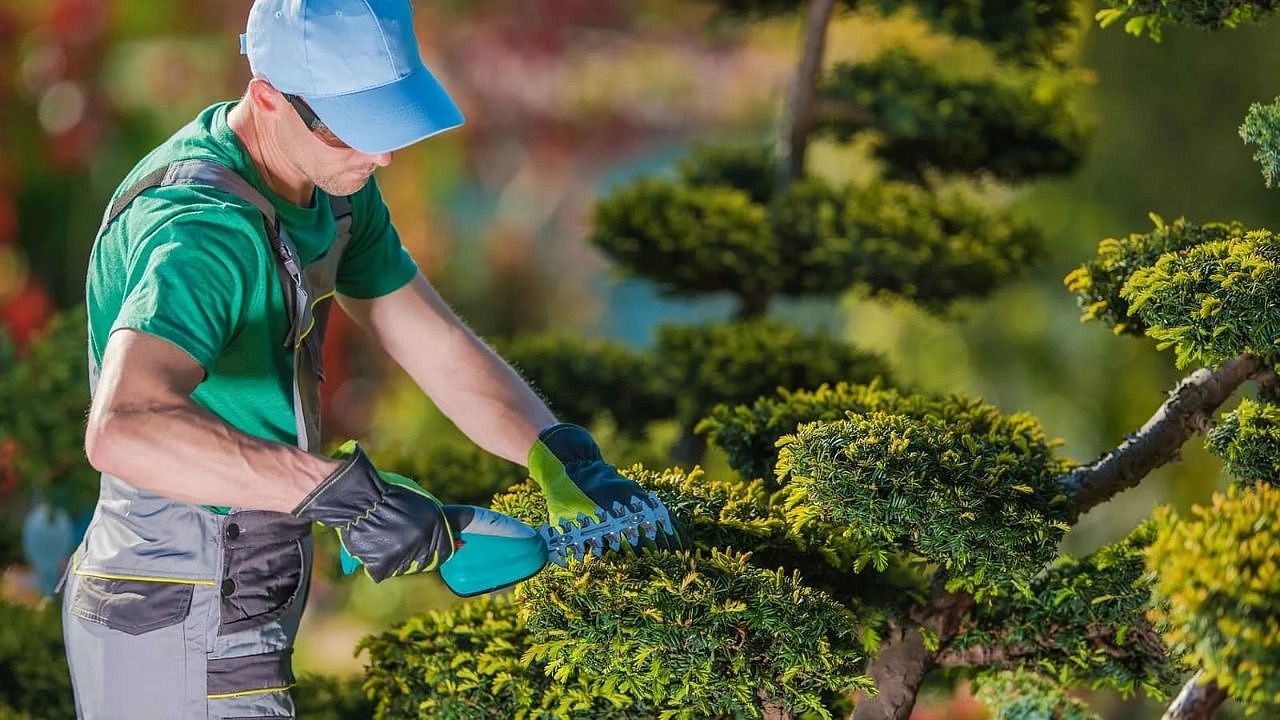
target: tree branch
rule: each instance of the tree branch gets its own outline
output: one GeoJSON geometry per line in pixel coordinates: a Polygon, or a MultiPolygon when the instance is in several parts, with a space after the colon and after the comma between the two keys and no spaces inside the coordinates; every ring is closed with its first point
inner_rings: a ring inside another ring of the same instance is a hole
{"type": "Polygon", "coordinates": [[[805,16],[805,30],[802,42],[802,54],[784,106],[775,149],[777,158],[776,175],[777,191],[781,192],[793,181],[803,176],[808,139],[812,126],[817,82],[825,51],[826,33],[836,0],[810,0],[805,16]]]}
{"type": "Polygon", "coordinates": [[[823,97],[815,100],[812,120],[812,124],[838,122],[863,128],[869,128],[875,124],[873,116],[861,105],[849,100],[841,98],[823,97]]]}
{"type": "Polygon", "coordinates": [[[779,700],[769,697],[767,693],[763,690],[757,690],[757,696],[761,701],[761,709],[764,720],[793,720],[794,714],[782,704],[779,700]]]}
{"type": "Polygon", "coordinates": [[[1179,694],[1170,705],[1161,720],[1208,720],[1227,697],[1226,693],[1211,681],[1205,682],[1203,669],[1196,673],[1183,687],[1179,694]]]}
{"type": "Polygon", "coordinates": [[[961,649],[947,649],[936,657],[936,666],[947,668],[960,668],[1004,666],[1019,658],[1032,654],[1034,649],[1023,646],[999,645],[976,645],[961,649]]]}
{"type": "MultiPolygon", "coordinates": [[[[988,668],[1005,668],[1051,653],[1070,653],[1071,649],[1064,649],[1056,642],[1063,629],[1060,625],[1052,624],[1042,628],[1043,635],[1020,643],[1002,642],[998,636],[995,642],[961,649],[949,648],[943,650],[935,660],[936,666],[951,668],[983,667],[988,668]]],[[[1116,644],[1116,627],[1091,620],[1083,627],[1082,632],[1094,651],[1120,660],[1140,656],[1162,655],[1167,652],[1157,631],[1145,622],[1131,628],[1124,644],[1116,644]]]]}
{"type": "MultiPolygon", "coordinates": [[[[866,672],[874,680],[878,693],[873,697],[862,697],[857,700],[852,716],[853,720],[907,720],[914,707],[919,689],[927,672],[934,667],[937,653],[926,648],[920,629],[912,628],[906,630],[898,629],[882,644],[880,650],[869,664],[866,672]]],[[[945,646],[958,632],[964,618],[975,604],[971,594],[946,592],[940,575],[935,577],[933,597],[927,605],[912,612],[911,616],[918,624],[936,635],[940,646],[945,646]]]]}
{"type": "Polygon", "coordinates": [[[1155,413],[1138,432],[1130,435],[1118,447],[1091,464],[1079,467],[1062,478],[1071,499],[1070,521],[1122,491],[1135,486],[1151,471],[1175,459],[1182,445],[1193,435],[1208,430],[1212,413],[1235,392],[1241,384],[1265,370],[1262,360],[1255,355],[1243,354],[1228,361],[1216,372],[1203,367],[1183,379],[1155,413]]]}

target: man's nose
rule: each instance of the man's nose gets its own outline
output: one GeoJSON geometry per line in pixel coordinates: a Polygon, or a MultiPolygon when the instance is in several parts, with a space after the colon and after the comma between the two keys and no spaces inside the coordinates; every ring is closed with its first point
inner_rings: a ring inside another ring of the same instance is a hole
{"type": "Polygon", "coordinates": [[[389,165],[393,156],[393,152],[387,152],[371,155],[369,155],[374,164],[380,167],[385,167],[389,165]]]}

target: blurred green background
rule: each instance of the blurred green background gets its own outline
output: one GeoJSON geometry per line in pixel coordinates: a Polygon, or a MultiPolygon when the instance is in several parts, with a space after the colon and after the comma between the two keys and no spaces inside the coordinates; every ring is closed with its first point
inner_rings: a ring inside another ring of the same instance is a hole
{"type": "MultiPolygon", "coordinates": [[[[617,183],[671,165],[695,139],[766,136],[772,125],[799,38],[796,19],[739,27],[714,20],[712,8],[671,0],[599,3],[585,0],[417,2],[423,56],[454,95],[469,120],[463,128],[401,152],[379,178],[403,240],[442,293],[480,334],[491,339],[550,328],[647,345],[654,325],[665,319],[718,319],[730,313],[729,299],[689,302],[660,298],[645,281],[620,279],[584,238],[593,199],[617,183]]],[[[926,389],[977,394],[1008,412],[1030,410],[1077,461],[1090,460],[1142,425],[1180,377],[1169,353],[1156,354],[1152,341],[1112,336],[1097,324],[1084,325],[1061,280],[1105,238],[1151,228],[1148,212],[1200,221],[1236,219],[1256,228],[1280,226],[1280,204],[1265,188],[1236,130],[1250,103],[1275,98],[1280,70],[1280,24],[1211,33],[1169,27],[1161,44],[1094,27],[1090,3],[1081,3],[1076,51],[1089,76],[1078,107],[1095,125],[1087,160],[1079,173],[996,196],[1044,229],[1050,258],[1022,280],[943,319],[900,305],[847,296],[837,303],[782,301],[773,312],[803,326],[828,328],[864,348],[885,352],[900,379],[926,389]]],[[[0,319],[16,356],[55,312],[81,302],[86,258],[105,200],[134,162],[209,103],[238,96],[249,74],[236,49],[249,1],[7,0],[0,8],[0,319]]],[[[337,379],[326,383],[326,432],[333,438],[355,436],[386,445],[429,443],[457,432],[347,324],[339,323],[327,349],[337,379]]],[[[318,573],[297,656],[298,669],[336,673],[359,671],[352,649],[360,635],[451,600],[431,577],[375,586],[362,576],[344,579],[318,573]]],[[[1159,503],[1186,508],[1226,484],[1216,461],[1192,442],[1181,460],[1088,515],[1065,541],[1064,550],[1079,554],[1125,535],[1159,503]]],[[[833,24],[828,59],[864,55],[901,43],[927,49],[933,41],[918,22],[843,16],[833,24]]],[[[32,500],[0,427],[0,509],[12,522],[32,500]]],[[[867,159],[818,142],[810,160],[816,171],[857,177],[867,159]]],[[[6,598],[36,599],[21,562],[6,569],[0,588],[6,598]]],[[[938,698],[917,717],[982,717],[969,701],[938,698]]],[[[1146,716],[1151,705],[1114,703],[1108,717],[1146,716]]],[[[332,548],[321,547],[318,562],[333,565],[332,548]]],[[[72,430],[83,416],[66,417],[72,430]]]]}

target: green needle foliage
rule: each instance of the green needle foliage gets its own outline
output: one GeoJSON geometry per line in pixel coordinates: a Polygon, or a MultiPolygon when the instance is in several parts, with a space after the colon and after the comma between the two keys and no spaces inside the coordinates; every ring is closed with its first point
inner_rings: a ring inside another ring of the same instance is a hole
{"type": "MultiPolygon", "coordinates": [[[[652,717],[759,717],[762,697],[791,709],[830,718],[826,709],[844,692],[868,687],[861,673],[859,642],[874,641],[879,614],[869,614],[861,625],[847,607],[815,587],[813,581],[840,577],[833,569],[852,565],[852,545],[846,541],[822,548],[811,543],[831,536],[790,529],[782,501],[763,492],[762,485],[707,480],[700,471],[649,471],[637,466],[623,473],[659,495],[687,529],[697,548],[691,552],[625,552],[570,565],[567,570],[552,567],[519,587],[517,596],[535,642],[526,658],[561,680],[587,683],[594,694],[621,703],[635,697],[660,710],[652,717]]],[[[529,482],[495,499],[494,508],[533,523],[545,518],[545,505],[536,487],[529,482]]]]}
{"type": "Polygon", "coordinates": [[[1068,290],[1076,295],[1083,312],[1082,321],[1096,320],[1108,325],[1118,334],[1144,335],[1149,327],[1140,318],[1131,316],[1129,302],[1120,292],[1135,272],[1153,265],[1165,253],[1180,253],[1189,248],[1243,234],[1245,230],[1240,223],[1212,223],[1197,225],[1180,218],[1168,224],[1157,215],[1151,214],[1155,229],[1147,233],[1134,233],[1122,238],[1107,238],[1099,244],[1097,257],[1068,274],[1064,282],[1068,290]]]}
{"type": "Polygon", "coordinates": [[[1098,11],[1095,17],[1104,28],[1123,20],[1125,31],[1136,36],[1147,35],[1158,42],[1161,38],[1162,30],[1167,23],[1196,26],[1212,30],[1237,27],[1244,23],[1260,20],[1275,10],[1280,3],[1275,0],[1106,0],[1107,7],[1098,11]]]}
{"type": "Polygon", "coordinates": [[[904,297],[936,310],[960,298],[986,296],[1000,283],[1017,276],[1041,256],[1041,237],[1030,225],[990,211],[956,193],[942,194],[908,183],[880,182],[838,189],[814,178],[794,183],[785,194],[762,206],[756,198],[774,189],[763,175],[762,153],[733,148],[703,149],[695,157],[709,160],[700,172],[687,162],[688,181],[646,178],[598,202],[591,241],[633,274],[653,280],[666,292],[680,296],[727,290],[740,299],[740,315],[760,315],[772,295],[832,295],[857,286],[871,293],[904,297]]]}
{"type": "Polygon", "coordinates": [[[690,294],[727,290],[744,299],[766,297],[778,289],[772,273],[778,265],[778,251],[770,233],[764,208],[752,202],[746,193],[725,187],[691,186],[667,179],[647,178],[619,190],[597,204],[590,240],[633,274],[659,281],[664,289],[671,293],[690,294]]]}
{"type": "Polygon", "coordinates": [[[1168,507],[1158,509],[1155,518],[1158,533],[1148,555],[1148,566],[1157,577],[1154,593],[1162,602],[1155,615],[1168,625],[1167,639],[1172,646],[1186,650],[1188,662],[1232,697],[1272,718],[1280,711],[1280,631],[1280,571],[1275,549],[1280,540],[1280,488],[1259,484],[1250,488],[1230,487],[1226,494],[1215,494],[1210,507],[1195,506],[1185,519],[1168,507]]]}
{"type": "MultiPolygon", "coordinates": [[[[939,313],[946,305],[962,298],[983,298],[1001,284],[1019,276],[1042,257],[1041,236],[1030,224],[988,210],[956,194],[937,194],[906,183],[883,182],[849,192],[844,210],[842,239],[825,253],[847,254],[854,258],[853,280],[873,294],[897,296],[939,313]]],[[[821,272],[814,262],[812,272],[821,272]]]]}
{"type": "Polygon", "coordinates": [[[654,356],[633,350],[618,342],[546,335],[524,335],[498,345],[499,353],[546,396],[550,408],[563,421],[589,426],[599,413],[608,412],[621,432],[638,433],[651,421],[672,417],[675,411],[672,387],[662,383],[661,368],[654,356]]]}
{"type": "Polygon", "coordinates": [[[975,683],[975,698],[992,710],[991,720],[1100,720],[1100,716],[1092,712],[1085,703],[1069,695],[1065,686],[1048,676],[1023,669],[982,674],[975,683]]]}
{"type": "MultiPolygon", "coordinates": [[[[661,326],[648,352],[541,339],[503,349],[566,416],[585,421],[601,408],[620,408],[619,432],[640,434],[664,411],[683,434],[675,449],[683,462],[702,452],[694,426],[725,450],[736,473],[632,467],[621,472],[657,493],[692,538],[688,549],[655,553],[648,545],[548,569],[515,588],[516,612],[483,605],[430,616],[379,641],[375,691],[388,709],[434,717],[546,717],[753,718],[846,716],[854,693],[871,691],[867,664],[905,628],[931,627],[937,612],[963,612],[962,627],[975,624],[967,599],[936,595],[936,580],[976,595],[985,611],[1029,599],[1063,532],[1068,507],[1059,478],[1068,468],[1034,421],[967,398],[918,396],[891,389],[884,360],[833,338],[804,332],[766,316],[776,297],[829,297],[848,292],[911,302],[943,316],[957,300],[984,297],[1044,257],[1039,232],[960,185],[964,177],[1013,183],[1073,169],[1083,155],[1084,130],[1065,97],[1050,91],[1066,63],[1053,55],[1072,30],[1070,0],[936,2],[879,0],[856,10],[916,12],[943,32],[979,39],[996,57],[995,81],[960,81],[898,51],[824,79],[816,116],[858,118],[862,124],[828,128],[840,143],[865,130],[878,137],[885,175],[847,185],[792,168],[785,178],[771,147],[715,145],[696,147],[668,176],[640,179],[597,202],[590,239],[626,273],[648,280],[669,295],[727,294],[737,299],[736,320],[697,327],[661,326]],[[932,182],[946,172],[945,193],[932,182]]],[[[547,514],[537,487],[529,480],[494,498],[493,508],[539,525],[547,514]]],[[[748,19],[803,10],[799,0],[723,0],[725,14],[748,19]]],[[[1091,659],[1067,634],[1052,660],[1064,665],[1091,659]]],[[[931,635],[928,653],[946,651],[941,635],[931,635]]],[[[791,149],[799,151],[810,128],[801,128],[791,149]]],[[[1121,612],[1102,600],[1098,612],[1121,612]]]]}
{"type": "MultiPolygon", "coordinates": [[[[808,584],[841,599],[849,600],[864,589],[848,582],[851,575],[861,571],[871,558],[864,546],[851,539],[842,537],[832,526],[796,517],[785,494],[768,492],[760,480],[749,483],[707,478],[699,468],[689,471],[669,469],[658,472],[637,465],[621,470],[622,474],[659,495],[670,512],[684,527],[695,548],[702,550],[729,549],[750,554],[751,564],[766,570],[781,569],[787,572],[801,572],[808,584]]],[[[495,498],[493,508],[535,525],[546,522],[546,508],[540,492],[531,480],[495,498]]],[[[906,577],[901,591],[915,591],[906,577]]]]}
{"type": "Polygon", "coordinates": [[[958,651],[984,647],[1004,654],[981,664],[998,669],[1034,668],[1066,686],[1081,685],[1110,688],[1128,696],[1140,690],[1154,698],[1168,697],[1180,682],[1181,671],[1176,657],[1171,657],[1156,628],[1145,616],[1151,604],[1151,578],[1145,570],[1145,551],[1155,537],[1154,525],[1146,523],[1124,540],[1108,545],[1081,559],[1062,555],[1034,578],[1030,595],[1011,598],[1004,602],[978,608],[973,626],[953,641],[952,648],[958,651]]]}
{"type": "Polygon", "coordinates": [[[944,419],[980,407],[981,403],[957,397],[947,399],[915,394],[902,394],[877,382],[866,385],[839,383],[833,387],[825,385],[813,391],[781,389],[772,395],[759,397],[749,405],[718,405],[698,426],[697,431],[706,433],[711,441],[725,452],[731,466],[745,478],[763,478],[768,485],[776,486],[775,468],[779,455],[777,444],[779,438],[795,433],[798,426],[809,422],[842,420],[851,414],[862,415],[874,412],[882,412],[920,418],[933,417],[944,419]]]}
{"type": "Polygon", "coordinates": [[[445,612],[433,612],[415,617],[394,628],[361,641],[359,648],[368,651],[370,661],[365,684],[377,697],[377,720],[397,718],[428,718],[443,720],[470,720],[484,718],[524,720],[586,720],[603,717],[639,720],[653,715],[648,707],[626,698],[596,696],[587,682],[549,678],[544,664],[523,659],[532,641],[517,610],[507,599],[485,597],[456,606],[445,612]]]}
{"type": "Polygon", "coordinates": [[[1153,266],[1136,270],[1120,294],[1130,305],[1130,312],[1148,325],[1147,335],[1159,341],[1159,349],[1174,346],[1179,367],[1187,367],[1194,364],[1217,365],[1242,353],[1266,354],[1274,350],[1280,337],[1280,319],[1271,309],[1280,290],[1280,245],[1270,231],[1253,231],[1192,247],[1182,253],[1162,255],[1153,266]]]}
{"type": "Polygon", "coordinates": [[[1030,595],[1029,579],[1053,557],[1058,540],[1066,529],[1066,497],[1058,480],[1067,465],[1055,456],[1037,421],[1024,414],[1002,416],[991,406],[975,405],[947,417],[928,416],[917,418],[877,411],[834,422],[802,425],[795,434],[780,439],[779,478],[795,487],[798,500],[820,517],[844,528],[844,533],[884,553],[911,552],[948,570],[948,588],[969,590],[982,600],[1015,589],[1030,595]]]}
{"type": "Polygon", "coordinates": [[[1258,148],[1253,157],[1260,165],[1266,187],[1273,188],[1280,184],[1280,97],[1268,105],[1257,103],[1252,104],[1239,130],[1240,137],[1248,144],[1256,144],[1258,148]]]}
{"type": "Polygon", "coordinates": [[[866,129],[877,129],[883,136],[875,151],[887,164],[891,176],[917,180],[929,169],[965,173],[986,172],[1005,181],[1019,182],[1038,176],[1070,173],[1083,159],[1088,132],[1071,108],[1070,98],[1065,92],[1037,93],[1031,80],[984,79],[956,79],[904,49],[893,49],[867,63],[841,63],[828,76],[821,91],[827,98],[857,108],[867,118],[826,120],[824,126],[843,142],[866,129]]]}
{"type": "Polygon", "coordinates": [[[936,312],[958,299],[985,297],[1001,283],[1016,277],[1041,257],[1041,237],[1030,225],[990,211],[957,194],[940,194],[910,183],[878,182],[839,190],[813,178],[792,184],[769,208],[769,219],[784,263],[780,271],[779,292],[789,295],[832,295],[854,287],[870,294],[908,299],[936,312]]]}
{"type": "Polygon", "coordinates": [[[676,172],[684,182],[693,187],[726,187],[744,191],[753,203],[767,205],[773,198],[776,188],[774,169],[775,157],[770,147],[757,145],[699,143],[693,146],[688,153],[676,164],[676,172]]]}
{"type": "Polygon", "coordinates": [[[879,356],[859,350],[837,339],[821,334],[806,334],[793,326],[774,320],[717,323],[705,326],[663,326],[658,328],[654,352],[663,365],[662,371],[666,387],[679,389],[676,402],[677,416],[691,427],[718,403],[734,404],[749,402],[762,395],[771,394],[779,388],[816,388],[823,384],[842,381],[865,382],[888,375],[887,365],[879,356]]]}
{"type": "Polygon", "coordinates": [[[1211,451],[1222,459],[1226,470],[1244,484],[1261,483],[1280,487],[1280,406],[1244,399],[1235,410],[1223,416],[1218,425],[1209,433],[1206,445],[1211,451]]]}
{"type": "Polygon", "coordinates": [[[1032,65],[1053,57],[1056,51],[1071,35],[1075,22],[1075,3],[1069,0],[925,0],[877,0],[873,4],[887,9],[909,5],[942,30],[964,37],[974,38],[986,44],[1001,57],[1032,65]]]}
{"type": "Polygon", "coordinates": [[[830,719],[827,706],[834,698],[871,687],[861,672],[862,656],[857,645],[856,619],[843,605],[804,584],[799,575],[759,569],[740,551],[700,552],[668,552],[596,559],[540,574],[520,588],[522,611],[527,612],[529,630],[539,638],[525,657],[544,664],[555,679],[585,682],[598,697],[633,696],[654,704],[660,718],[762,717],[761,702],[830,719]]]}
{"type": "MultiPolygon", "coordinates": [[[[836,6],[852,9],[873,9],[888,15],[904,9],[914,10],[943,32],[975,39],[987,45],[1000,57],[1029,65],[1052,59],[1057,49],[1069,38],[1075,25],[1074,4],[1071,0],[874,0],[870,2],[843,1],[836,6]]],[[[806,4],[800,0],[713,0],[725,15],[741,19],[759,19],[802,11],[806,4]]]]}

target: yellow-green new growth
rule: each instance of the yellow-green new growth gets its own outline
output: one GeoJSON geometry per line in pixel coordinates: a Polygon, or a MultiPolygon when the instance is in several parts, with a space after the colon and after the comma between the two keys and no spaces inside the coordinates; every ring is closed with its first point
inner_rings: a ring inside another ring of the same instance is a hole
{"type": "Polygon", "coordinates": [[[1186,649],[1188,662],[1232,697],[1273,717],[1280,709],[1280,641],[1280,560],[1274,550],[1280,542],[1280,488],[1258,485],[1251,488],[1231,487],[1226,494],[1215,494],[1209,506],[1194,506],[1189,517],[1182,517],[1168,507],[1156,511],[1157,537],[1149,551],[1147,566],[1156,576],[1155,595],[1168,605],[1166,609],[1153,610],[1153,617],[1168,624],[1167,639],[1173,647],[1186,649]]]}

